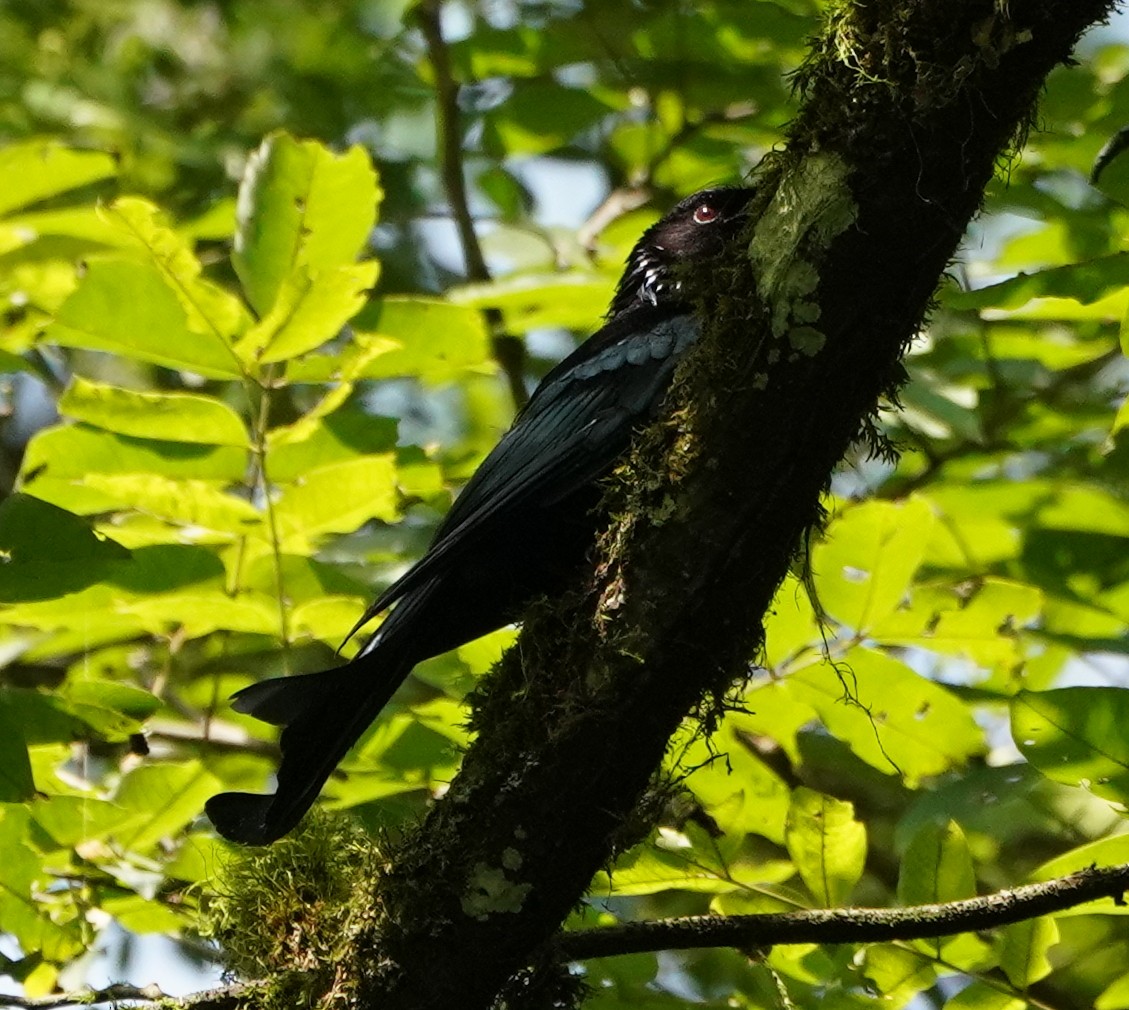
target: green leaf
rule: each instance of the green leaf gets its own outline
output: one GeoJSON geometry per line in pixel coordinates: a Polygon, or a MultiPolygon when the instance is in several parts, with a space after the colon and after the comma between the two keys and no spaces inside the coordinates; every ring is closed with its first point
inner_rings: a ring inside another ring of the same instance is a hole
{"type": "Polygon", "coordinates": [[[35,787],[26,744],[21,727],[7,701],[8,692],[0,687],[0,803],[13,803],[25,801],[35,795],[35,787]]]}
{"type": "Polygon", "coordinates": [[[527,154],[541,154],[562,146],[581,130],[599,121],[612,110],[608,105],[589,91],[565,87],[550,81],[521,82],[507,101],[497,110],[487,115],[483,142],[488,150],[527,154]]]}
{"type": "MultiPolygon", "coordinates": [[[[397,425],[394,419],[371,415],[356,403],[350,403],[327,415],[310,418],[310,412],[293,424],[272,430],[268,437],[269,476],[277,483],[292,482],[318,467],[353,459],[360,455],[373,455],[394,451],[397,439],[397,425]]],[[[316,414],[321,404],[312,413],[316,414]]]]}
{"type": "Polygon", "coordinates": [[[5,856],[0,862],[0,920],[4,925],[4,931],[14,937],[25,954],[41,954],[47,960],[62,961],[75,956],[84,947],[76,923],[66,927],[58,925],[51,920],[48,907],[39,898],[38,880],[44,872],[41,859],[26,841],[28,813],[25,807],[9,806],[0,809],[0,850],[5,856]]]}
{"type": "Polygon", "coordinates": [[[1122,833],[1077,846],[1044,863],[1031,875],[1033,880],[1042,881],[1057,878],[1095,866],[1112,866],[1122,864],[1129,864],[1129,834],[1122,833]]]}
{"type": "Polygon", "coordinates": [[[115,711],[136,722],[142,722],[162,707],[162,701],[150,692],[123,682],[98,679],[87,679],[67,683],[60,694],[75,705],[95,707],[115,711]]]}
{"type": "Polygon", "coordinates": [[[201,277],[202,267],[185,236],[168,227],[159,209],[147,201],[128,197],[117,200],[106,213],[107,219],[131,240],[133,247],[145,263],[155,267],[170,290],[174,292],[183,309],[191,331],[209,338],[223,348],[228,349],[234,337],[250,325],[250,319],[241,301],[231,293],[201,277]]]}
{"type": "Polygon", "coordinates": [[[52,743],[71,743],[87,736],[86,727],[79,716],[73,712],[62,698],[36,690],[11,687],[0,689],[4,708],[10,721],[17,725],[25,743],[30,746],[52,743]]]}
{"type": "Polygon", "coordinates": [[[27,494],[13,494],[0,504],[0,601],[7,602],[48,599],[77,591],[104,578],[113,564],[129,557],[129,552],[114,542],[95,533],[86,521],[67,511],[27,494]]]}
{"type": "Polygon", "coordinates": [[[778,844],[783,843],[785,823],[790,803],[788,785],[758,757],[736,731],[737,727],[728,719],[709,741],[698,738],[679,757],[680,766],[693,768],[685,783],[727,835],[737,835],[754,832],[778,844]]]}
{"type": "Polygon", "coordinates": [[[134,894],[115,897],[107,897],[102,903],[102,908],[116,919],[121,926],[133,934],[160,933],[174,933],[190,924],[183,911],[179,913],[169,906],[134,894]]]}
{"type": "Polygon", "coordinates": [[[280,626],[278,599],[265,594],[245,592],[234,598],[220,588],[202,588],[120,602],[119,608],[122,613],[135,620],[141,628],[153,635],[164,636],[174,629],[181,638],[198,638],[220,630],[270,636],[278,635],[280,626]]]}
{"type": "Polygon", "coordinates": [[[522,334],[539,327],[552,326],[588,331],[598,325],[601,313],[613,294],[615,283],[614,276],[581,271],[572,271],[564,273],[519,273],[483,284],[468,284],[453,288],[447,293],[450,300],[456,304],[479,309],[495,309],[503,313],[507,332],[522,334]]]}
{"type": "Polygon", "coordinates": [[[80,843],[105,838],[131,817],[115,803],[90,796],[38,796],[30,805],[31,816],[35,824],[42,830],[59,846],[73,846],[80,843]]]}
{"type": "Polygon", "coordinates": [[[823,663],[791,673],[782,684],[786,694],[812,707],[830,732],[870,765],[886,773],[897,772],[912,786],[926,777],[946,772],[986,749],[983,734],[968,707],[943,686],[925,678],[891,656],[862,648],[853,648],[835,665],[823,663]]]}
{"type": "Polygon", "coordinates": [[[115,831],[116,839],[129,851],[144,852],[164,839],[173,838],[200,812],[206,799],[222,788],[222,784],[197,761],[191,760],[182,763],[150,764],[133,769],[123,777],[113,800],[124,810],[133,814],[133,818],[115,831]]]}
{"type": "Polygon", "coordinates": [[[901,860],[898,883],[898,899],[904,905],[933,904],[949,902],[976,896],[975,874],[969,849],[963,831],[954,820],[944,825],[929,822],[922,825],[914,835],[901,860]]]}
{"type": "Polygon", "coordinates": [[[1026,989],[1051,973],[1052,965],[1048,957],[1049,949],[1059,941],[1059,932],[1055,919],[1048,917],[1039,917],[1008,925],[1002,931],[998,945],[1000,966],[1012,984],[1020,989],[1026,989]]]}
{"type": "Polygon", "coordinates": [[[995,578],[986,578],[977,584],[960,586],[956,591],[950,585],[915,587],[911,606],[890,614],[871,628],[871,636],[884,644],[916,647],[950,655],[965,656],[985,667],[1002,666],[1010,669],[1021,657],[1019,631],[1037,618],[1042,608],[1042,593],[1036,586],[995,578]]]}
{"type": "Polygon", "coordinates": [[[732,712],[726,716],[738,731],[753,736],[761,735],[773,739],[796,765],[803,761],[798,744],[798,735],[804,727],[817,721],[818,715],[811,705],[802,700],[789,688],[787,679],[779,680],[770,680],[745,693],[745,700],[750,710],[746,712],[732,712]]]}
{"type": "Polygon", "coordinates": [[[399,517],[394,458],[391,453],[356,458],[313,470],[283,488],[273,510],[282,551],[302,553],[311,540],[325,534],[352,532],[368,519],[378,518],[390,523],[399,517]]]}
{"type": "Polygon", "coordinates": [[[27,206],[92,183],[113,177],[117,171],[114,159],[108,155],[100,152],[67,149],[56,141],[46,140],[34,140],[21,143],[10,143],[0,149],[0,179],[4,179],[0,191],[0,214],[5,214],[16,208],[27,206]]]}
{"type": "Polygon", "coordinates": [[[290,612],[288,622],[291,634],[296,638],[306,636],[323,641],[335,648],[343,642],[345,638],[354,627],[367,601],[361,597],[324,596],[300,603],[290,612]]]}
{"type": "Polygon", "coordinates": [[[92,259],[77,290],[67,298],[44,334],[46,340],[66,346],[103,351],[213,378],[241,378],[241,370],[232,348],[213,332],[194,331],[179,298],[154,264],[120,259],[92,259]]]}
{"type": "Polygon", "coordinates": [[[1126,1010],[1129,1006],[1129,973],[1126,973],[1109,985],[1098,997],[1094,1005],[1096,1010],[1126,1010]]]}
{"type": "Polygon", "coordinates": [[[344,353],[335,363],[310,361],[290,374],[296,381],[324,375],[326,364],[332,364],[335,379],[339,371],[356,378],[384,378],[409,375],[431,383],[450,382],[469,369],[493,372],[495,368],[485,325],[479,311],[435,299],[392,297],[372,301],[353,321],[355,347],[344,353]],[[354,356],[360,356],[364,360],[354,363],[354,356]]]}
{"type": "Polygon", "coordinates": [[[1124,730],[1129,723],[1129,690],[1117,688],[1079,687],[1039,692],[1021,691],[1011,703],[1011,727],[1014,740],[1026,759],[1043,773],[1056,781],[1088,789],[1096,795],[1123,804],[1129,803],[1129,741],[1124,730]]]}
{"type": "Polygon", "coordinates": [[[1111,255],[1029,273],[1021,271],[1006,281],[972,290],[946,292],[945,301],[947,305],[962,309],[1018,309],[1036,299],[1054,297],[1074,300],[1083,304],[1092,304],[1125,287],[1129,260],[1129,253],[1122,252],[1111,255]]]}
{"type": "Polygon", "coordinates": [[[854,818],[854,805],[801,786],[793,792],[785,830],[785,845],[806,886],[824,908],[845,904],[863,872],[867,850],[866,828],[854,818]]]}
{"type": "Polygon", "coordinates": [[[1028,1010],[1028,1003],[986,983],[977,981],[968,986],[944,1004],[944,1010],[1028,1010]]]}
{"type": "Polygon", "coordinates": [[[342,155],[335,155],[315,141],[299,141],[282,132],[268,136],[248,163],[240,190],[237,212],[238,220],[233,264],[256,312],[262,317],[268,315],[287,277],[298,266],[306,266],[311,274],[352,263],[363,248],[376,219],[376,209],[383,195],[367,154],[356,145],[342,155]]]}
{"type": "Polygon", "coordinates": [[[595,895],[636,896],[654,894],[672,890],[714,894],[720,894],[739,889],[738,885],[729,878],[724,868],[711,866],[698,860],[688,840],[672,837],[667,848],[659,848],[649,845],[634,849],[618,861],[610,874],[599,872],[594,879],[589,890],[595,895]]]}
{"type": "Polygon", "coordinates": [[[59,400],[58,410],[66,416],[120,434],[142,438],[217,445],[246,446],[249,437],[242,420],[231,408],[216,398],[197,394],[142,392],[94,382],[76,376],[59,400]]]}
{"type": "Polygon", "coordinates": [[[284,278],[271,308],[262,321],[248,332],[238,346],[237,351],[245,360],[266,363],[282,361],[301,356],[336,336],[344,325],[365,304],[365,293],[375,284],[379,265],[372,260],[362,263],[322,269],[314,274],[302,265],[284,278]]]}
{"type": "Polygon", "coordinates": [[[1050,528],[1068,530],[1083,530],[1129,537],[1129,505],[1107,489],[1078,483],[1055,486],[1053,495],[1046,495],[1037,514],[1038,524],[1050,528]]]}
{"type": "Polygon", "coordinates": [[[155,473],[165,477],[238,483],[244,479],[249,455],[247,448],[145,439],[117,434],[80,425],[62,425],[42,430],[31,439],[25,453],[21,476],[27,489],[40,482],[69,481],[81,483],[88,473],[131,474],[155,473]]]}
{"type": "Polygon", "coordinates": [[[898,608],[907,597],[911,581],[921,560],[934,523],[933,513],[928,503],[918,497],[899,503],[874,501],[848,508],[828,529],[828,539],[813,550],[812,567],[817,574],[820,601],[830,614],[855,631],[864,632],[898,608]]]}
{"type": "Polygon", "coordinates": [[[246,500],[227,493],[211,482],[186,480],[175,480],[151,474],[107,474],[91,473],[86,479],[83,490],[102,494],[105,509],[131,508],[176,524],[234,535],[241,535],[256,530],[262,522],[262,514],[246,500]]]}
{"type": "Polygon", "coordinates": [[[902,1006],[916,995],[932,986],[936,980],[936,970],[920,953],[890,944],[873,944],[865,947],[863,974],[875,988],[884,1003],[891,1006],[902,1006]]]}

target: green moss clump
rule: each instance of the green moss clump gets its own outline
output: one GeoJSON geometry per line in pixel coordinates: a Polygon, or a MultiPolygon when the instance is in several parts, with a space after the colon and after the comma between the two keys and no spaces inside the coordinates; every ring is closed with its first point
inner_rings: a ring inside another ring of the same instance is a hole
{"type": "Polygon", "coordinates": [[[263,849],[248,849],[235,854],[222,868],[216,894],[203,914],[202,933],[220,943],[227,968],[242,979],[263,980],[264,986],[255,993],[256,1007],[330,1006],[348,1000],[352,973],[348,969],[358,913],[354,902],[371,900],[366,882],[379,872],[380,859],[371,839],[349,820],[313,811],[297,831],[263,849]]]}

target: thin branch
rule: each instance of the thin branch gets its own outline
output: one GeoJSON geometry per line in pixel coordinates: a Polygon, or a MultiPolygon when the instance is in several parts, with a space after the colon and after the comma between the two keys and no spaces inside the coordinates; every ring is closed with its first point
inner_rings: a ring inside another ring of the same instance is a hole
{"type": "Polygon", "coordinates": [[[278,743],[255,739],[240,728],[226,722],[201,720],[193,725],[186,725],[168,720],[150,720],[147,726],[146,738],[151,742],[157,741],[175,745],[193,744],[203,746],[212,751],[228,751],[259,756],[277,760],[279,756],[278,743]]]}
{"type": "Polygon", "coordinates": [[[579,228],[577,234],[577,240],[590,253],[594,252],[599,235],[615,220],[645,204],[651,195],[645,185],[614,188],[579,228]]]}
{"type": "MultiPolygon", "coordinates": [[[[464,173],[462,136],[458,104],[459,85],[453,76],[449,53],[440,25],[441,0],[429,0],[418,7],[418,20],[427,45],[430,61],[434,72],[437,103],[436,120],[442,179],[463,252],[468,281],[488,282],[492,279],[479,243],[470,209],[464,173]]],[[[525,346],[523,341],[505,332],[502,313],[497,309],[486,309],[485,314],[491,328],[494,355],[506,376],[515,406],[519,410],[529,398],[524,383],[525,346]]]]}
{"type": "Polygon", "coordinates": [[[1111,898],[1117,905],[1124,905],[1123,895],[1129,888],[1129,865],[1104,868],[1089,868],[1066,877],[962,901],[891,909],[849,908],[738,916],[699,916],[635,923],[558,935],[553,946],[563,961],[675,949],[726,947],[749,949],[793,944],[862,943],[922,939],[994,928],[1062,910],[1102,898],[1111,898]]]}
{"type": "Polygon", "coordinates": [[[283,663],[288,673],[291,659],[290,652],[291,643],[280,535],[267,464],[270,399],[275,377],[275,365],[268,365],[259,384],[260,394],[259,404],[253,420],[251,454],[255,481],[251,486],[253,493],[257,486],[261,493],[271,545],[279,619],[279,636],[281,640],[283,663]]]}
{"type": "Polygon", "coordinates": [[[0,993],[0,1007],[16,1010],[61,1010],[68,1007],[89,1005],[95,1003],[127,1001],[146,1003],[158,1003],[181,1010],[235,1010],[250,992],[263,983],[249,982],[214,988],[181,997],[171,997],[154,984],[139,987],[126,983],[114,983],[100,989],[86,987],[78,991],[38,998],[32,998],[0,993]]]}

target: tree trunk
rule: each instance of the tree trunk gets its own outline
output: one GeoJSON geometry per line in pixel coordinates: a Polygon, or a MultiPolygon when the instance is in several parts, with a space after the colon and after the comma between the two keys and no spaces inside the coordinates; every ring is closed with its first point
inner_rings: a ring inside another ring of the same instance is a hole
{"type": "Polygon", "coordinates": [[[1045,76],[1068,57],[1081,32],[1110,13],[1113,0],[869,0],[832,6],[827,26],[798,78],[804,101],[784,152],[771,156],[759,171],[756,232],[736,249],[726,275],[695,279],[709,294],[702,303],[708,333],[684,367],[667,416],[647,433],[608,486],[606,527],[588,581],[567,599],[535,607],[519,640],[477,700],[473,719],[479,734],[449,792],[392,855],[390,870],[372,885],[376,922],[356,943],[364,1003],[383,1008],[487,1008],[514,973],[537,962],[538,952],[581,898],[594,873],[648,830],[646,797],[671,735],[687,715],[740,679],[762,641],[762,619],[806,529],[819,518],[819,499],[834,467],[900,375],[900,360],[997,164],[1030,124],[1045,76]]]}

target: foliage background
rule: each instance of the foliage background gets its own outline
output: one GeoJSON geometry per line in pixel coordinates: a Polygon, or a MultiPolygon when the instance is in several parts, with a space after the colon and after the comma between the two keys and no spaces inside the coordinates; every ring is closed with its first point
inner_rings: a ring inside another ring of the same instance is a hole
{"type": "MultiPolygon", "coordinates": [[[[0,447],[5,498],[0,509],[0,970],[35,994],[84,982],[93,950],[149,933],[173,936],[183,956],[204,966],[214,956],[196,929],[227,852],[200,814],[204,798],[225,787],[263,788],[274,763],[271,732],[225,707],[227,695],[258,677],[324,667],[368,599],[421,551],[453,493],[513,417],[510,385],[493,358],[492,325],[523,339],[526,387],[597,324],[629,244],[677,195],[742,177],[780,138],[793,106],[787,83],[823,10],[813,1],[449,3],[443,19],[462,115],[459,142],[492,281],[467,284],[437,152],[436,72],[411,3],[10,0],[0,12],[0,447]]],[[[577,924],[647,916],[945,900],[1129,858],[1122,810],[1129,787],[1125,639],[1129,610],[1129,459],[1119,409],[1129,378],[1118,337],[1128,306],[1129,167],[1115,162],[1097,187],[1086,181],[1102,143],[1129,122],[1129,49],[1108,31],[1088,39],[1079,67],[1056,72],[1022,156],[1006,165],[911,357],[901,405],[883,417],[901,460],[848,459],[834,481],[829,529],[810,554],[821,629],[807,588],[786,584],[742,702],[708,744],[688,729],[669,759],[687,789],[653,838],[596,881],[577,924]]],[[[1129,938],[1121,909],[1103,904],[983,936],[858,948],[777,948],[764,961],[725,951],[587,963],[595,1006],[750,1006],[1129,1007],[1129,938]]],[[[452,776],[466,738],[459,699],[512,637],[503,631],[422,666],[326,789],[325,804],[382,831],[415,816],[452,776]]]]}

